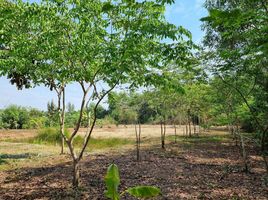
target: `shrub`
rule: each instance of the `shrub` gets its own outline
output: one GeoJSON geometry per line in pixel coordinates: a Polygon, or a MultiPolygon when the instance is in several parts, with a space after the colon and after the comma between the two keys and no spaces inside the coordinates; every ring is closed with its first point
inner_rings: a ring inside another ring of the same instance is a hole
{"type": "MultiPolygon", "coordinates": [[[[38,143],[51,144],[61,144],[61,136],[59,128],[47,128],[39,130],[37,135],[34,139],[34,143],[38,143]]],[[[68,136],[70,135],[68,131],[69,130],[65,130],[65,135],[68,136]]]]}

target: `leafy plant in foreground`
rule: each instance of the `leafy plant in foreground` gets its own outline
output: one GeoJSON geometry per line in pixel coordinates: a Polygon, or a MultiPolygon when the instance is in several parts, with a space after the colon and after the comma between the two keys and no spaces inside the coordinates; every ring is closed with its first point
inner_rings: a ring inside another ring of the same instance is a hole
{"type": "Polygon", "coordinates": [[[120,194],[118,190],[120,183],[119,169],[118,169],[117,165],[113,164],[112,164],[108,167],[107,172],[105,178],[105,182],[107,189],[105,192],[105,196],[110,199],[115,200],[120,200],[120,197],[126,193],[130,194],[132,196],[139,198],[149,198],[157,196],[161,194],[161,192],[159,188],[152,186],[139,186],[131,187],[124,191],[120,194]]]}

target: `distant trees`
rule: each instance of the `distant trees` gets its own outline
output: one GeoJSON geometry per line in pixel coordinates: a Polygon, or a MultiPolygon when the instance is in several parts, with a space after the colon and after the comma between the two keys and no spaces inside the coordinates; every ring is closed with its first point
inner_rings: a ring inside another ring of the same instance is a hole
{"type": "Polygon", "coordinates": [[[44,113],[38,110],[31,108],[24,108],[19,106],[13,105],[12,105],[0,111],[0,123],[2,128],[13,129],[33,128],[42,128],[45,124],[45,120],[44,113]]]}

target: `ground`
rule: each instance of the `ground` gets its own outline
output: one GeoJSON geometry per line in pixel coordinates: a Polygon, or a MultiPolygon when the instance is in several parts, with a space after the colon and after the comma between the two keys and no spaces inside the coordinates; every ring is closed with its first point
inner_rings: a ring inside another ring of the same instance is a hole
{"type": "MultiPolygon", "coordinates": [[[[71,170],[72,166],[68,155],[59,155],[59,146],[34,144],[13,142],[6,138],[6,133],[0,132],[0,199],[99,199],[105,199],[103,194],[105,187],[103,178],[110,163],[116,163],[120,170],[121,181],[120,192],[128,187],[138,185],[152,185],[160,187],[163,195],[155,199],[246,199],[268,199],[267,178],[262,160],[253,146],[247,145],[250,163],[250,173],[244,173],[243,168],[243,163],[240,155],[240,151],[232,139],[227,133],[220,131],[211,131],[189,139],[182,136],[182,129],[178,130],[179,136],[176,144],[174,141],[172,125],[168,129],[166,150],[160,149],[159,126],[144,126],[142,130],[142,138],[141,161],[137,163],[134,143],[108,148],[88,151],[81,164],[81,174],[82,178],[81,187],[78,191],[71,190],[71,170]]],[[[110,137],[127,137],[122,133],[126,132],[131,135],[130,140],[134,140],[133,126],[103,128],[103,132],[110,137]]],[[[23,137],[31,137],[35,135],[34,131],[24,131],[23,137]]],[[[95,132],[95,138],[104,137],[100,127],[95,132]]],[[[133,199],[125,195],[122,199],[133,199]]],[[[17,131],[18,137],[21,132],[17,131]]]]}

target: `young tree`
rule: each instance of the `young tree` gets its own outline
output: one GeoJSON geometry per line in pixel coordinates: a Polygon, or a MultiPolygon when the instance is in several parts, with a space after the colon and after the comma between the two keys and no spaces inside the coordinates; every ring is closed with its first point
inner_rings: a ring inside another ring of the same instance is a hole
{"type": "MultiPolygon", "coordinates": [[[[9,33],[9,26],[5,26],[4,33],[10,37],[4,41],[6,46],[10,49],[6,58],[0,65],[4,67],[4,74],[8,74],[13,67],[16,73],[27,76],[34,65],[34,73],[29,74],[30,80],[35,78],[40,80],[44,76],[48,77],[56,74],[49,83],[53,86],[55,79],[64,93],[65,84],[74,82],[79,83],[83,93],[77,123],[69,138],[61,132],[64,139],[68,146],[73,162],[73,186],[78,187],[80,180],[79,165],[88,144],[96,122],[96,112],[100,103],[117,85],[129,83],[131,87],[165,84],[168,77],[164,74],[166,65],[171,62],[186,63],[191,56],[192,43],[189,39],[186,43],[185,38],[190,37],[190,33],[181,27],[177,27],[167,22],[164,17],[165,4],[172,1],[124,1],[88,1],[84,0],[56,1],[43,1],[39,4],[19,3],[14,4],[15,8],[11,13],[9,24],[22,24],[20,20],[25,20],[23,24],[28,29],[20,32],[20,26],[16,27],[9,33]],[[86,105],[91,101],[95,102],[92,115],[92,120],[84,137],[84,142],[80,151],[76,151],[73,142],[80,128],[86,105]],[[29,58],[29,52],[39,59],[38,64],[32,65],[29,58]],[[173,42],[165,43],[162,39],[169,39],[173,42]],[[17,18],[17,13],[23,16],[22,18],[17,18]],[[24,41],[31,39],[31,43],[24,41]],[[15,67],[19,62],[19,67],[15,67]]],[[[60,118],[64,121],[65,105],[65,96],[63,92],[60,118]]]]}

